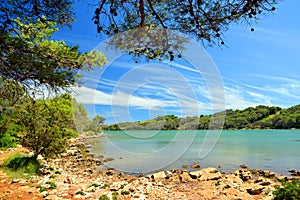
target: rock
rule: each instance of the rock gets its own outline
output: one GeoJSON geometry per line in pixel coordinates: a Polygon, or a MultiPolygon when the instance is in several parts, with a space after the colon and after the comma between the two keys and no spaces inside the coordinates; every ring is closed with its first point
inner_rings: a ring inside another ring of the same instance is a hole
{"type": "Polygon", "coordinates": [[[270,172],[268,177],[266,178],[270,178],[275,177],[276,173],[274,172],[270,172]]]}
{"type": "Polygon", "coordinates": [[[44,198],[48,196],[48,191],[44,191],[39,194],[43,197],[44,197],[44,198]]]}
{"type": "Polygon", "coordinates": [[[166,176],[166,178],[169,178],[173,176],[173,173],[171,171],[165,170],[164,172],[166,176]]]}
{"type": "Polygon", "coordinates": [[[201,176],[199,179],[201,181],[217,180],[220,180],[218,179],[222,178],[222,176],[220,172],[217,172],[213,173],[205,173],[202,175],[201,176]]]}
{"type": "Polygon", "coordinates": [[[181,182],[184,182],[193,181],[193,180],[189,174],[188,172],[183,172],[183,173],[179,175],[179,178],[181,182]]]}
{"type": "Polygon", "coordinates": [[[238,176],[231,174],[230,174],[226,176],[226,179],[231,183],[234,185],[241,185],[243,183],[242,179],[238,176]]]}
{"type": "Polygon", "coordinates": [[[259,185],[266,186],[270,185],[272,183],[269,181],[264,181],[260,183],[259,184],[259,185]]]}
{"type": "Polygon", "coordinates": [[[109,162],[115,160],[112,158],[106,158],[102,161],[105,162],[109,162]]]}
{"type": "Polygon", "coordinates": [[[159,172],[152,174],[148,175],[149,178],[154,179],[160,179],[168,177],[166,176],[165,172],[159,172]]]}
{"type": "Polygon", "coordinates": [[[220,179],[222,176],[220,172],[217,172],[219,171],[215,168],[210,168],[212,167],[208,168],[207,168],[200,170],[202,173],[199,179],[201,181],[216,180],[220,179]]]}
{"type": "Polygon", "coordinates": [[[243,181],[246,181],[252,178],[252,176],[251,172],[246,169],[245,170],[243,169],[239,169],[241,170],[236,170],[234,173],[235,175],[240,177],[243,181]]]}
{"type": "Polygon", "coordinates": [[[195,162],[192,166],[191,164],[191,168],[195,168],[194,169],[200,168],[200,164],[196,163],[195,162]]]}
{"type": "Polygon", "coordinates": [[[286,180],[288,179],[288,177],[284,175],[281,175],[276,178],[279,180],[279,181],[283,179],[286,180]]]}
{"type": "Polygon", "coordinates": [[[200,177],[203,173],[202,171],[192,171],[194,172],[190,172],[189,175],[190,175],[192,179],[196,179],[200,177]]]}
{"type": "Polygon", "coordinates": [[[210,167],[208,168],[207,168],[200,170],[204,173],[215,173],[219,171],[215,168],[210,167]]]}
{"type": "Polygon", "coordinates": [[[20,182],[20,179],[13,179],[11,182],[11,184],[18,183],[20,182]]]}
{"type": "Polygon", "coordinates": [[[247,192],[251,195],[257,195],[261,193],[263,191],[264,187],[262,186],[256,185],[252,185],[252,187],[248,189],[247,188],[247,192]]]}
{"type": "Polygon", "coordinates": [[[115,173],[114,172],[113,170],[108,170],[106,173],[106,175],[111,176],[115,173]]]}
{"type": "Polygon", "coordinates": [[[70,176],[68,176],[65,182],[69,184],[74,184],[75,182],[75,178],[74,178],[70,176]]]}
{"type": "Polygon", "coordinates": [[[239,166],[243,169],[248,169],[248,167],[247,166],[242,164],[242,165],[239,166]]]}
{"type": "Polygon", "coordinates": [[[89,168],[87,168],[87,170],[86,168],[84,172],[89,173],[87,174],[92,174],[93,172],[93,170],[89,168]]]}
{"type": "Polygon", "coordinates": [[[268,170],[263,170],[263,176],[265,177],[269,177],[270,173],[270,171],[268,170]]]}
{"type": "Polygon", "coordinates": [[[188,165],[183,165],[182,167],[185,169],[189,168],[188,167],[188,165]]]}
{"type": "Polygon", "coordinates": [[[50,195],[48,196],[44,199],[51,200],[61,200],[61,198],[55,195],[50,195]]]}

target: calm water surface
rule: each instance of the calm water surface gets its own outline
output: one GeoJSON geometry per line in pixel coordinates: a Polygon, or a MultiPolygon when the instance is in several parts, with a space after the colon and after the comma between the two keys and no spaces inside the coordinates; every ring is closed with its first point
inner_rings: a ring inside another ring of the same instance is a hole
{"type": "Polygon", "coordinates": [[[194,163],[200,163],[201,167],[213,167],[222,166],[221,171],[229,172],[239,168],[239,165],[244,164],[251,168],[267,169],[275,172],[279,174],[289,174],[287,170],[294,169],[300,171],[300,130],[228,130],[222,131],[220,137],[214,136],[217,142],[203,144],[203,142],[208,133],[205,131],[197,131],[193,130],[191,131],[106,131],[107,137],[100,138],[96,145],[93,146],[92,151],[96,156],[101,155],[114,158],[114,161],[106,163],[104,167],[113,167],[118,170],[134,174],[144,173],[148,173],[165,169],[181,169],[183,165],[190,165],[194,163]],[[203,157],[199,152],[202,147],[208,147],[209,154],[203,157]]]}

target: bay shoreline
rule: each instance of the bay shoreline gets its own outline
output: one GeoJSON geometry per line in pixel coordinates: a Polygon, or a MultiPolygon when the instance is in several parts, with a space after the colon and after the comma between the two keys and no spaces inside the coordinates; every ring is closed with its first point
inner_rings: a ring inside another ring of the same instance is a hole
{"type": "Polygon", "coordinates": [[[288,181],[295,179],[300,182],[299,172],[295,171],[293,176],[289,176],[279,175],[273,172],[266,170],[253,170],[241,165],[240,168],[228,173],[223,172],[219,169],[210,167],[202,168],[198,165],[193,165],[193,171],[182,169],[177,169],[160,171],[150,174],[131,175],[112,169],[98,170],[97,167],[102,166],[105,162],[109,162],[109,159],[102,156],[98,157],[93,156],[89,150],[90,145],[84,137],[69,140],[69,146],[66,153],[55,159],[43,160],[40,175],[29,180],[11,180],[10,184],[22,183],[24,188],[30,186],[28,190],[35,195],[36,199],[99,199],[100,197],[110,199],[116,198],[119,199],[218,199],[274,199],[273,192],[276,186],[281,186],[280,179],[284,179],[288,181]],[[56,187],[55,189],[49,187],[49,182],[55,183],[56,187]],[[41,191],[36,187],[48,189],[45,191],[41,191]]]}

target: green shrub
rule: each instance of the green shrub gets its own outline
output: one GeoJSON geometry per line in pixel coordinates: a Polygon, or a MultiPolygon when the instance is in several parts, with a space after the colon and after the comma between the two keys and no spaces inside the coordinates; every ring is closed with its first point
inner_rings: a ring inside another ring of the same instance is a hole
{"type": "Polygon", "coordinates": [[[56,189],[57,187],[55,183],[53,182],[47,182],[45,183],[49,185],[49,189],[56,189]]]}
{"type": "Polygon", "coordinates": [[[56,171],[55,174],[61,174],[63,172],[59,171],[56,171]]]}
{"type": "Polygon", "coordinates": [[[86,194],[82,191],[78,191],[74,194],[76,195],[80,195],[84,196],[86,194]]]}
{"type": "Polygon", "coordinates": [[[99,200],[109,200],[108,196],[104,194],[100,196],[99,200]]]}
{"type": "Polygon", "coordinates": [[[46,188],[42,186],[38,186],[35,188],[39,188],[39,191],[42,192],[47,191],[47,188],[46,188]]]}
{"type": "Polygon", "coordinates": [[[110,187],[110,185],[105,183],[102,187],[104,189],[110,187]]]}
{"type": "Polygon", "coordinates": [[[4,133],[1,133],[0,136],[0,148],[2,149],[6,149],[12,147],[16,147],[18,139],[15,135],[15,132],[13,131],[8,131],[4,133]]]}
{"type": "Polygon", "coordinates": [[[10,155],[4,160],[2,165],[1,168],[7,173],[9,177],[14,178],[27,178],[24,174],[24,173],[30,175],[28,176],[34,175],[38,173],[40,168],[40,164],[34,157],[30,157],[27,155],[17,152],[10,155]]]}
{"type": "Polygon", "coordinates": [[[113,192],[112,193],[112,200],[117,200],[117,198],[119,194],[119,193],[115,191],[113,192]]]}
{"type": "Polygon", "coordinates": [[[99,187],[99,184],[95,183],[94,183],[89,186],[90,187],[99,187]]]}
{"type": "Polygon", "coordinates": [[[121,193],[123,195],[129,195],[130,193],[130,191],[126,190],[122,190],[121,193]]]}
{"type": "Polygon", "coordinates": [[[57,177],[54,175],[51,175],[48,177],[53,179],[57,177]]]}
{"type": "Polygon", "coordinates": [[[294,180],[291,182],[287,182],[286,180],[282,179],[281,182],[283,187],[276,186],[275,189],[276,189],[273,193],[275,196],[274,200],[296,200],[300,199],[300,184],[296,181],[298,180],[294,180]]]}

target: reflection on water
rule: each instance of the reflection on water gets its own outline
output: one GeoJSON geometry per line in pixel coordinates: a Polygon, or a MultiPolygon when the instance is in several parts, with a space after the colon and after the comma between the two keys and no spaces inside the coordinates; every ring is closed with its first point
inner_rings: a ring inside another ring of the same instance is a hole
{"type": "Polygon", "coordinates": [[[107,138],[100,138],[98,143],[92,147],[92,152],[97,155],[102,155],[115,158],[115,160],[105,165],[130,173],[145,173],[165,169],[180,168],[184,165],[190,165],[195,162],[200,163],[201,167],[216,167],[222,164],[222,171],[228,172],[239,168],[239,165],[244,164],[252,168],[257,168],[266,169],[283,174],[288,174],[288,169],[300,170],[300,138],[300,131],[296,130],[287,131],[273,130],[255,130],[227,131],[222,132],[221,136],[211,152],[203,159],[199,159],[199,151],[206,135],[206,131],[156,131],[156,134],[146,131],[134,131],[125,133],[121,131],[106,132],[107,138]]]}

